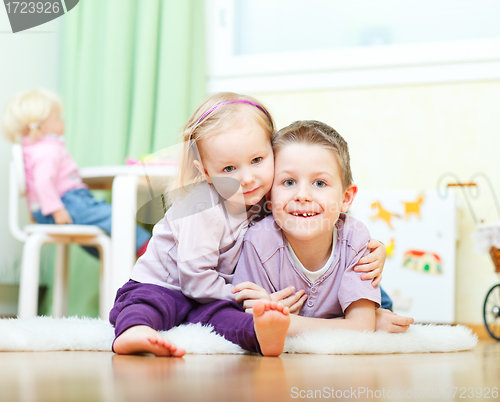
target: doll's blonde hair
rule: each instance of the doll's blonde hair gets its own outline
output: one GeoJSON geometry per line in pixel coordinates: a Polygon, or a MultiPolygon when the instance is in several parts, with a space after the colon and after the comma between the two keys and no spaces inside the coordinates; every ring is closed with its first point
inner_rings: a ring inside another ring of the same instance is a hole
{"type": "Polygon", "coordinates": [[[28,136],[31,141],[34,141],[42,136],[40,129],[40,124],[48,118],[53,108],[57,109],[61,116],[63,112],[63,106],[59,97],[54,93],[42,88],[37,88],[32,90],[17,93],[10,98],[5,106],[2,118],[2,131],[7,139],[12,142],[19,142],[23,137],[28,136]]]}
{"type": "Polygon", "coordinates": [[[175,183],[169,189],[169,197],[172,201],[173,194],[180,195],[178,190],[182,189],[186,191],[188,187],[206,179],[195,166],[194,161],[200,159],[197,143],[202,140],[221,133],[239,124],[244,124],[247,119],[253,119],[268,135],[270,141],[275,129],[274,122],[270,114],[263,104],[253,97],[229,92],[215,93],[205,100],[192,115],[184,127],[181,135],[183,142],[179,168],[175,183]],[[235,103],[225,103],[233,101],[235,103]]]}

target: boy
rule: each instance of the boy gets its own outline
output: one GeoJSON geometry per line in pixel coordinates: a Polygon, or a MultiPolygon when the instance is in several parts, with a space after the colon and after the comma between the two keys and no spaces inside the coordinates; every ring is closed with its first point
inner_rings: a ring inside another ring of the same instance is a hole
{"type": "MultiPolygon", "coordinates": [[[[345,214],[351,206],[358,191],[357,186],[353,183],[347,143],[334,129],[323,123],[315,121],[298,121],[281,130],[272,137],[275,160],[275,175],[270,201],[273,214],[256,224],[246,232],[242,253],[232,282],[238,284],[233,291],[238,293],[236,300],[248,298],[253,293],[271,294],[290,286],[304,290],[307,300],[300,310],[299,316],[292,316],[288,335],[294,335],[306,328],[310,329],[319,328],[366,330],[384,329],[393,332],[404,332],[413,319],[400,317],[385,310],[377,311],[380,306],[380,290],[378,286],[373,287],[370,281],[363,281],[354,269],[360,258],[369,253],[367,247],[370,237],[367,229],[362,223],[345,214]],[[249,281],[261,286],[263,290],[247,285],[249,281]]],[[[252,307],[252,301],[248,301],[243,305],[247,308],[252,307]]]]}

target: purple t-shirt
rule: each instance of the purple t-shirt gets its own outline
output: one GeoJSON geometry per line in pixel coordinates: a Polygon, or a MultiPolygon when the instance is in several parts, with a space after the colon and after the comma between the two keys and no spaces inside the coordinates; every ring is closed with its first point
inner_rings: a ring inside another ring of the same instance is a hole
{"type": "Polygon", "coordinates": [[[294,264],[287,247],[287,241],[282,231],[275,222],[272,216],[267,217],[247,230],[244,238],[242,251],[233,280],[233,284],[249,281],[253,282],[272,293],[293,285],[297,290],[304,289],[308,297],[299,314],[306,317],[327,318],[342,317],[347,307],[353,302],[363,299],[372,300],[379,308],[381,299],[379,286],[373,287],[370,280],[360,280],[361,273],[357,273],[353,269],[361,257],[368,254],[367,245],[370,239],[369,233],[364,224],[357,220],[341,213],[339,219],[336,224],[338,236],[334,252],[334,259],[332,265],[323,275],[313,282],[294,264]]]}

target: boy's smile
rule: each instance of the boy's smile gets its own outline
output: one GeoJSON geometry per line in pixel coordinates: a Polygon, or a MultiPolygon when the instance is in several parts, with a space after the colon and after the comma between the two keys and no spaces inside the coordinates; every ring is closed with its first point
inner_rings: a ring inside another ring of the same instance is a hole
{"type": "Polygon", "coordinates": [[[333,152],[318,145],[298,144],[289,144],[279,150],[275,157],[275,178],[271,193],[272,210],[275,221],[283,230],[289,242],[293,245],[294,240],[305,241],[309,240],[331,242],[333,228],[339,217],[339,213],[348,211],[358,187],[353,185],[343,190],[340,171],[336,156],[333,152]]]}

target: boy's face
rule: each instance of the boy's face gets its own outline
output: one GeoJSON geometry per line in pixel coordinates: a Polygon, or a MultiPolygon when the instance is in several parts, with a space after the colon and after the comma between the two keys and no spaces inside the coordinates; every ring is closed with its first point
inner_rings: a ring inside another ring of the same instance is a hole
{"type": "Polygon", "coordinates": [[[271,199],[273,215],[276,222],[283,230],[287,237],[291,236],[298,240],[307,240],[318,239],[323,236],[332,236],[333,228],[339,217],[340,212],[347,212],[354,198],[358,188],[353,184],[344,191],[342,187],[341,177],[337,158],[331,150],[325,149],[318,145],[292,144],[282,148],[275,157],[275,175],[274,182],[271,192],[271,199]]]}
{"type": "Polygon", "coordinates": [[[195,161],[197,168],[206,176],[209,183],[213,182],[219,192],[224,197],[224,189],[217,188],[224,183],[231,183],[231,180],[226,181],[217,179],[235,179],[240,185],[239,190],[229,200],[239,202],[243,200],[244,204],[248,207],[257,203],[270,191],[272,185],[274,172],[274,161],[269,136],[264,129],[253,120],[249,119],[239,126],[200,141],[199,148],[203,165],[195,161]]]}

